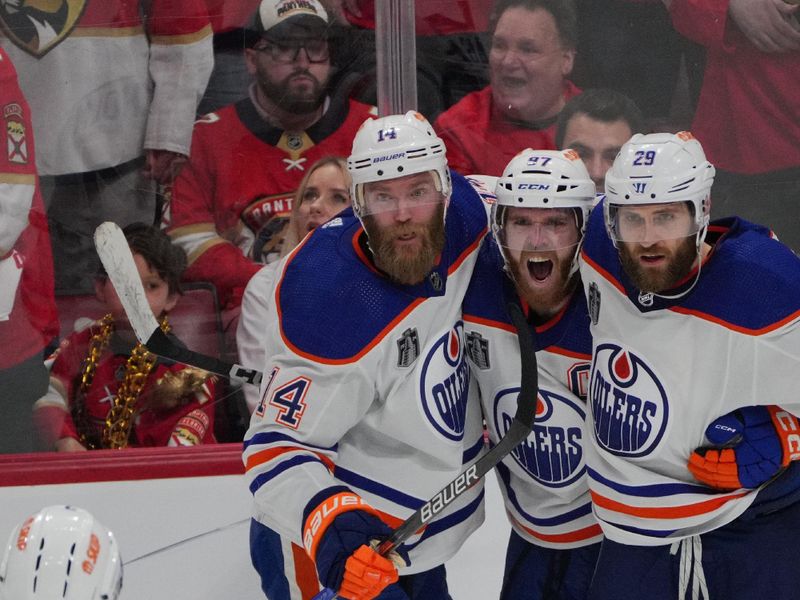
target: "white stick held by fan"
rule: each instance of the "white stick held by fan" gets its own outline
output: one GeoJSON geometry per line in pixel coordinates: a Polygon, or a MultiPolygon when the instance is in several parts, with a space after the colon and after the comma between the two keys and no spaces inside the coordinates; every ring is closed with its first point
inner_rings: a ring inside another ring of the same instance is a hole
{"type": "Polygon", "coordinates": [[[104,222],[95,229],[94,239],[96,248],[105,270],[115,289],[137,339],[152,353],[177,362],[198,367],[238,382],[259,386],[262,378],[262,372],[235,363],[231,363],[178,346],[161,330],[155,316],[149,306],[130,248],[122,230],[115,222],[104,222]]]}

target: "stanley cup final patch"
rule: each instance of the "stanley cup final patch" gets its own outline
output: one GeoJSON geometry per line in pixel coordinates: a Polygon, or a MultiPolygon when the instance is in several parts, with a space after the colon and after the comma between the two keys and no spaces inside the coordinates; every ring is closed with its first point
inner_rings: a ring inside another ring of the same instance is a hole
{"type": "Polygon", "coordinates": [[[401,337],[397,342],[398,350],[398,367],[409,367],[419,356],[420,350],[418,334],[416,328],[409,328],[404,331],[401,337]]]}
{"type": "Polygon", "coordinates": [[[22,107],[17,103],[13,103],[3,106],[3,114],[7,138],[7,154],[9,163],[18,164],[28,164],[28,150],[26,134],[26,129],[23,117],[22,107]]]}
{"type": "Polygon", "coordinates": [[[597,325],[599,318],[601,298],[599,289],[596,283],[592,282],[589,287],[588,300],[588,306],[590,318],[593,325],[597,325]]]}
{"type": "Polygon", "coordinates": [[[478,332],[473,331],[466,334],[466,351],[473,363],[481,370],[487,370],[490,368],[489,349],[489,343],[487,339],[482,337],[478,332]]]}

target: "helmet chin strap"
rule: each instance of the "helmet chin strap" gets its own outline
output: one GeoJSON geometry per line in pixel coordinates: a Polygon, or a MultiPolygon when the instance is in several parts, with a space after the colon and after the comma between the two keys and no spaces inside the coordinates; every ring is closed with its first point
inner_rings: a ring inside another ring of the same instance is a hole
{"type": "Polygon", "coordinates": [[[638,298],[640,303],[644,306],[652,306],[654,296],[660,298],[667,300],[674,300],[679,299],[685,296],[693,290],[699,280],[703,262],[701,249],[707,230],[707,225],[704,225],[695,235],[696,240],[697,270],[691,285],[681,292],[673,295],[663,294],[652,292],[640,292],[638,298]]]}

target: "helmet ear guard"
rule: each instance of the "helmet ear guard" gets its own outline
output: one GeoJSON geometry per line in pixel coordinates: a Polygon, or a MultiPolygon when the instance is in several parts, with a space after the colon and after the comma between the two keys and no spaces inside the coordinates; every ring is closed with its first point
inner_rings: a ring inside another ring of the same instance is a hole
{"type": "Polygon", "coordinates": [[[361,219],[366,213],[363,189],[366,183],[388,180],[430,171],[434,173],[434,182],[437,190],[448,201],[452,186],[446,159],[444,142],[437,135],[428,121],[418,112],[410,111],[403,115],[392,115],[377,119],[369,119],[362,124],[354,139],[352,150],[347,162],[352,181],[351,190],[355,212],[361,219]]]}
{"type": "Polygon", "coordinates": [[[112,533],[84,509],[66,506],[50,506],[27,518],[11,534],[0,568],[0,600],[24,600],[61,598],[65,600],[83,600],[92,599],[117,600],[122,586],[122,563],[116,541],[112,533]]]}

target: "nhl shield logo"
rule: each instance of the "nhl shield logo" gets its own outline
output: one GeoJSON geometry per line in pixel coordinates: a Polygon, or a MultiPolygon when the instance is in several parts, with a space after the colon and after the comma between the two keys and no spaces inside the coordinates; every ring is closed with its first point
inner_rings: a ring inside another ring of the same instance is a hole
{"type": "Polygon", "coordinates": [[[471,360],[478,369],[487,370],[490,368],[489,350],[489,342],[478,333],[473,331],[466,334],[466,350],[471,360]]]}
{"type": "Polygon", "coordinates": [[[409,328],[404,331],[401,337],[397,342],[398,348],[398,367],[409,367],[416,360],[419,355],[420,351],[418,334],[416,329],[409,328]]]}
{"type": "Polygon", "coordinates": [[[87,0],[0,0],[0,27],[8,38],[17,46],[34,57],[41,58],[71,33],[81,16],[87,4],[87,0]]]}
{"type": "Polygon", "coordinates": [[[597,325],[599,318],[601,297],[599,289],[596,283],[590,283],[588,298],[588,306],[590,318],[593,325],[597,325]]]}

